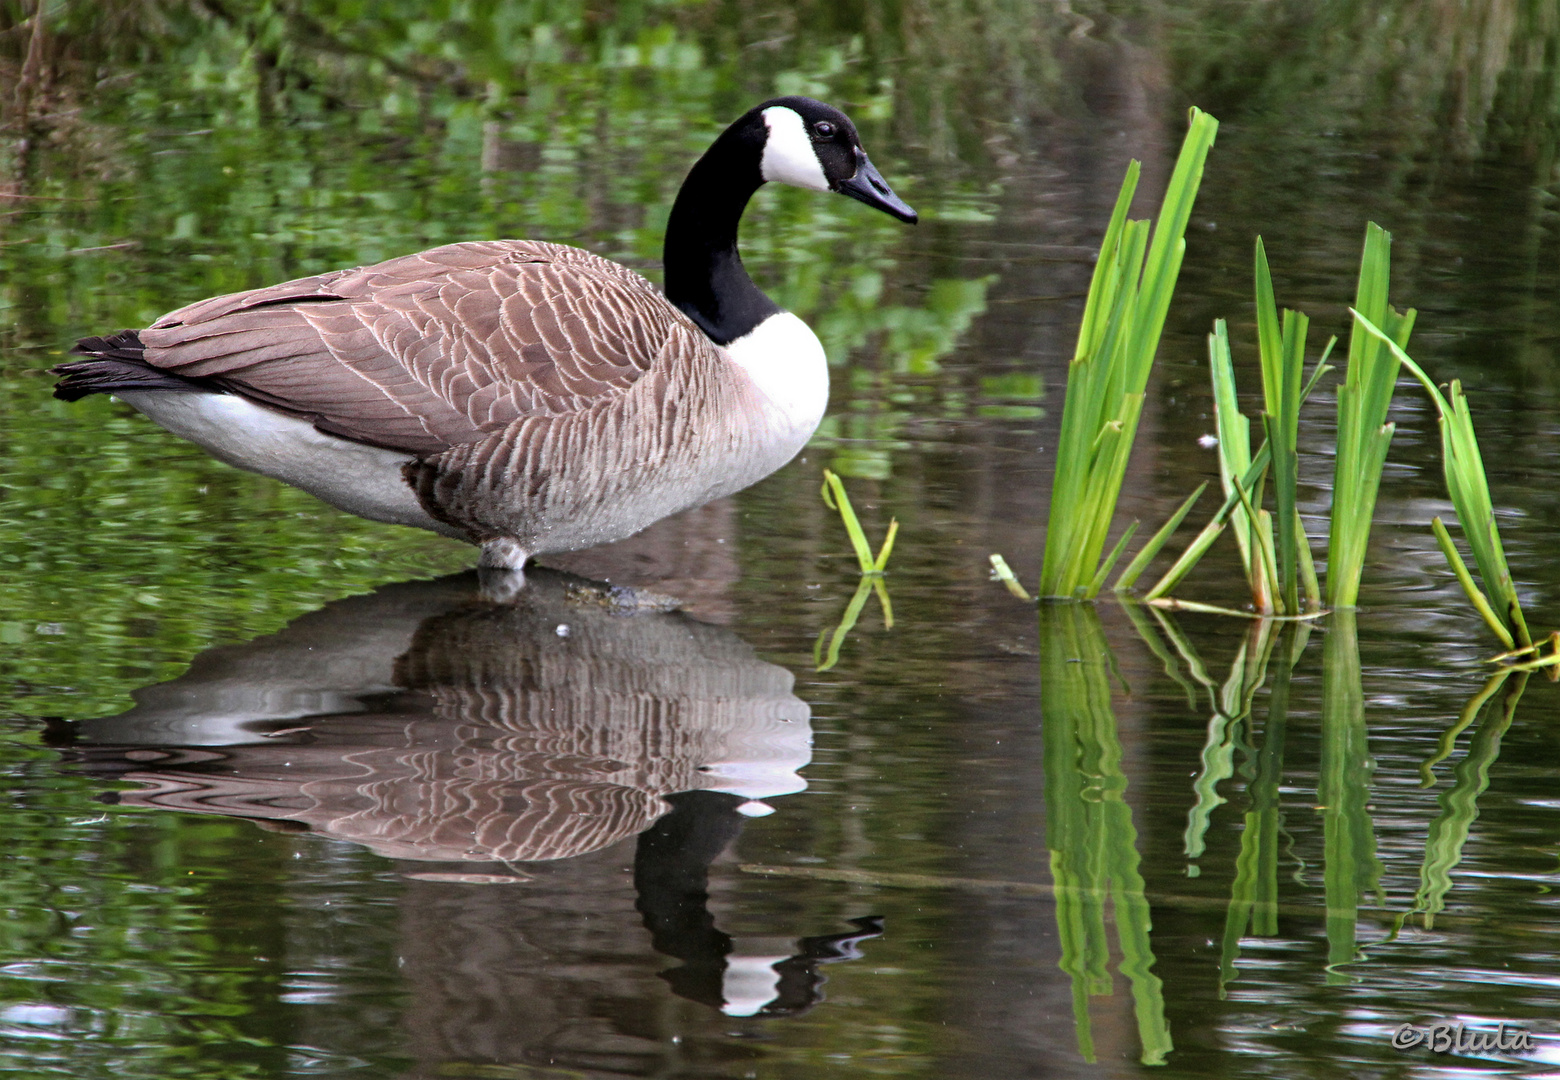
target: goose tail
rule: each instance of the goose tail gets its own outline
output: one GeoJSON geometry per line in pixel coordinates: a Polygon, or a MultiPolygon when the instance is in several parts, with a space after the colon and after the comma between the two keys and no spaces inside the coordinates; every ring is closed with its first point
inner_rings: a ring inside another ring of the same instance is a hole
{"type": "Polygon", "coordinates": [[[126,330],[109,336],[91,336],[80,339],[70,352],[85,359],[66,362],[49,369],[49,373],[60,377],[53,390],[54,398],[73,402],[94,393],[112,394],[132,390],[211,391],[211,386],[156,368],[144,359],[144,348],[136,330],[126,330]]]}

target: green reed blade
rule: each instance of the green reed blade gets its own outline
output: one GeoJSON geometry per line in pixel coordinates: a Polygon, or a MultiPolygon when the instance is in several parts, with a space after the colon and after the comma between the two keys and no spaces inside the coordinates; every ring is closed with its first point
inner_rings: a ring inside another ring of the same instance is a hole
{"type": "Polygon", "coordinates": [[[1432,519],[1432,528],[1442,552],[1457,578],[1470,602],[1484,619],[1486,623],[1508,649],[1513,649],[1517,646],[1511,635],[1490,604],[1487,597],[1476,585],[1464,561],[1455,546],[1441,518],[1437,516],[1432,519]]]}
{"type": "Polygon", "coordinates": [[[1450,384],[1450,401],[1442,395],[1436,385],[1396,342],[1358,310],[1350,311],[1363,331],[1377,340],[1420,382],[1438,410],[1446,486],[1495,614],[1515,644],[1531,645],[1531,638],[1501,542],[1485,472],[1467,401],[1459,381],[1450,384]]]}
{"type": "Polygon", "coordinates": [[[1157,610],[1168,611],[1181,611],[1210,614],[1250,620],[1269,621],[1280,623],[1303,623],[1322,618],[1327,612],[1315,612],[1303,613],[1293,616],[1237,610],[1199,602],[1166,597],[1144,600],[1146,604],[1157,610]]]}
{"type": "MultiPolygon", "coordinates": [[[[1195,566],[1225,527],[1225,520],[1240,503],[1240,495],[1230,489],[1224,502],[1211,520],[1166,573],[1144,596],[1144,600],[1154,600],[1163,596],[1178,585],[1195,566]]],[[[1270,461],[1271,448],[1264,442],[1252,459],[1250,466],[1243,475],[1242,483],[1248,491],[1257,483],[1270,461]]],[[[1301,395],[1301,401],[1307,400],[1323,375],[1332,368],[1325,363],[1337,339],[1332,338],[1308,381],[1301,395]]]]}
{"type": "Polygon", "coordinates": [[[1334,335],[1329,337],[1329,340],[1302,391],[1300,399],[1302,403],[1308,399],[1322,376],[1335,369],[1327,362],[1337,342],[1338,338],[1334,335]]]}
{"type": "Polygon", "coordinates": [[[1042,583],[1070,576],[1069,560],[1076,557],[1080,544],[1071,537],[1074,526],[1082,524],[1083,493],[1088,480],[1101,415],[1107,411],[1101,370],[1110,360],[1101,350],[1107,325],[1113,316],[1120,323],[1119,294],[1140,269],[1140,265],[1121,265],[1128,223],[1125,217],[1137,184],[1139,165],[1135,160],[1129,166],[1097,260],[1074,358],[1069,367],[1057,454],[1042,583]],[[1058,513],[1058,508],[1067,508],[1068,514],[1058,513]]]}
{"type": "Polygon", "coordinates": [[[1161,578],[1144,595],[1144,600],[1153,601],[1162,597],[1177,586],[1196,565],[1208,549],[1226,527],[1225,516],[1234,496],[1226,506],[1193,540],[1161,578]]]}
{"type": "Polygon", "coordinates": [[[838,511],[853,547],[861,573],[865,575],[882,574],[892,550],[898,528],[897,519],[892,519],[885,541],[879,553],[874,558],[869,543],[840,478],[830,470],[825,469],[821,494],[826,505],[838,511]]]}
{"type": "MultiPolygon", "coordinates": [[[[1551,668],[1560,668],[1560,631],[1552,631],[1547,637],[1523,647],[1511,650],[1487,661],[1505,665],[1505,670],[1514,671],[1532,671],[1551,668]],[[1550,646],[1551,652],[1547,657],[1543,654],[1542,649],[1545,644],[1550,646]],[[1519,661],[1518,657],[1532,657],[1528,660],[1519,661]]],[[[1560,681],[1560,672],[1545,672],[1551,681],[1560,681]]]]}
{"type": "MultiPolygon", "coordinates": [[[[1350,335],[1348,366],[1337,398],[1337,437],[1326,590],[1330,607],[1355,607],[1383,465],[1393,431],[1386,421],[1400,362],[1372,335],[1355,332],[1350,335]]],[[[1367,226],[1354,307],[1399,346],[1406,346],[1414,321],[1413,310],[1398,315],[1388,304],[1391,235],[1372,222],[1367,226]]]]}
{"type": "Polygon", "coordinates": [[[1148,223],[1125,218],[1140,173],[1135,161],[1129,168],[1098,258],[1073,360],[1069,367],[1039,591],[1042,595],[1070,598],[1093,596],[1103,581],[1098,570],[1135,437],[1145,388],[1185,249],[1184,232],[1218,122],[1195,109],[1150,241],[1148,223]]]}
{"type": "Polygon", "coordinates": [[[1092,599],[1096,597],[1103,586],[1106,578],[1140,525],[1139,520],[1134,520],[1128,527],[1103,562],[1085,590],[1084,599],[1092,599]]]}
{"type": "Polygon", "coordinates": [[[1073,362],[1085,361],[1096,355],[1105,324],[1114,305],[1115,291],[1122,281],[1117,272],[1116,260],[1120,250],[1120,241],[1140,176],[1140,163],[1135,159],[1130,161],[1102,242],[1100,257],[1096,262],[1087,299],[1073,362]]]}
{"type": "Polygon", "coordinates": [[[1001,554],[993,553],[988,557],[997,580],[1001,581],[1011,594],[1024,601],[1029,601],[1033,599],[1023,587],[1001,554]]]}
{"type": "Polygon", "coordinates": [[[839,476],[825,468],[822,494],[827,505],[837,509],[856,554],[861,573],[868,574],[874,572],[874,559],[868,542],[839,476]]]}
{"type": "Polygon", "coordinates": [[[1275,506],[1277,571],[1279,584],[1277,608],[1289,614],[1297,613],[1300,572],[1299,540],[1295,529],[1298,485],[1298,434],[1299,406],[1305,394],[1301,387],[1309,319],[1299,312],[1278,309],[1263,243],[1259,236],[1255,245],[1254,272],[1260,360],[1265,406],[1263,421],[1268,443],[1272,448],[1275,506]]]}
{"type": "MultiPolygon", "coordinates": [[[[1214,516],[1167,572],[1145,595],[1144,600],[1155,600],[1175,587],[1194,567],[1224,528],[1227,517],[1241,502],[1242,494],[1241,490],[1232,490],[1214,516]]],[[[1241,487],[1248,489],[1254,485],[1271,460],[1269,448],[1264,444],[1258,451],[1242,479],[1241,487]]]]}
{"type": "Polygon", "coordinates": [[[1207,488],[1209,482],[1205,481],[1185,500],[1171,517],[1147,542],[1118,578],[1113,587],[1113,591],[1120,593],[1130,589],[1143,572],[1182,523],[1192,508],[1207,488]]]}
{"type": "MultiPolygon", "coordinates": [[[[1251,465],[1249,422],[1239,410],[1232,359],[1226,324],[1223,319],[1215,321],[1214,330],[1208,337],[1209,367],[1214,399],[1217,445],[1221,484],[1227,498],[1234,493],[1238,479],[1247,473],[1251,465]]],[[[1239,550],[1243,568],[1254,594],[1260,591],[1253,572],[1252,520],[1244,508],[1236,507],[1230,510],[1230,525],[1239,550]]]]}
{"type": "Polygon", "coordinates": [[[873,564],[873,570],[880,574],[886,569],[886,565],[892,552],[898,529],[897,518],[892,518],[883,544],[873,564]]]}
{"type": "Polygon", "coordinates": [[[1309,539],[1297,509],[1294,516],[1294,523],[1301,580],[1305,591],[1307,611],[1316,612],[1322,607],[1322,594],[1315,567],[1309,539]]]}
{"type": "Polygon", "coordinates": [[[1253,564],[1248,578],[1252,588],[1253,603],[1260,613],[1269,614],[1277,610],[1274,603],[1277,591],[1277,582],[1270,515],[1266,511],[1255,508],[1244,486],[1236,483],[1234,490],[1247,516],[1255,524],[1252,533],[1253,564]]]}
{"type": "Polygon", "coordinates": [[[1263,613],[1273,612],[1280,616],[1292,614],[1283,610],[1279,592],[1278,561],[1275,542],[1275,532],[1272,514],[1266,509],[1257,509],[1258,530],[1261,540],[1262,565],[1265,572],[1265,580],[1266,590],[1269,602],[1263,613]]]}
{"type": "Polygon", "coordinates": [[[1278,416],[1282,411],[1284,382],[1282,371],[1283,337],[1280,327],[1278,311],[1264,244],[1260,236],[1255,240],[1254,263],[1255,301],[1257,319],[1259,354],[1266,412],[1278,416]]]}
{"type": "Polygon", "coordinates": [[[1283,314],[1281,341],[1282,352],[1279,375],[1282,381],[1279,412],[1270,414],[1272,432],[1269,437],[1274,443],[1274,474],[1275,516],[1280,574],[1284,611],[1291,613],[1298,611],[1299,565],[1299,537],[1295,528],[1298,509],[1298,434],[1301,385],[1309,320],[1303,313],[1285,310],[1283,314]]]}

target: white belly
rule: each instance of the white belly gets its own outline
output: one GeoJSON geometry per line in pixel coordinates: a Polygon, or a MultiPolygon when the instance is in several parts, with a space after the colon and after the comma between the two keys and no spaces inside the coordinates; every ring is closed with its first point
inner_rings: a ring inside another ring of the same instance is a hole
{"type": "Polygon", "coordinates": [[[457,537],[465,535],[427,515],[400,471],[413,458],[405,453],[369,446],[320,432],[309,422],[262,407],[236,395],[170,391],[127,391],[116,395],[167,430],[193,442],[230,465],[271,477],[299,488],[342,510],[376,521],[418,527],[457,537]]]}

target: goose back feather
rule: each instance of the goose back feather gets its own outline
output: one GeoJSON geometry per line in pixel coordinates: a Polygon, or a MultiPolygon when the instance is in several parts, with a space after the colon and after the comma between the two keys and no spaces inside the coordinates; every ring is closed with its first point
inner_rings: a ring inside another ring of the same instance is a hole
{"type": "Polygon", "coordinates": [[[628,390],[670,349],[698,351],[702,335],[639,274],[583,250],[531,240],[457,243],[362,268],[340,271],[198,302],[165,315],[140,335],[148,364],[177,375],[215,380],[222,388],[312,421],[320,430],[387,448],[428,455],[484,438],[520,418],[570,415],[628,390]]]}

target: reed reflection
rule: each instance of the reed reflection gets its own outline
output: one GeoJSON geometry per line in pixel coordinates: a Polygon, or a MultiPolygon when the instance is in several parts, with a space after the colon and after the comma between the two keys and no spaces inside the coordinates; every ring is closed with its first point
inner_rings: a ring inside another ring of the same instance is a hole
{"type": "Polygon", "coordinates": [[[1501,739],[1510,726],[1530,676],[1527,672],[1498,671],[1469,701],[1456,722],[1444,735],[1437,753],[1420,767],[1426,788],[1434,783],[1433,767],[1452,753],[1457,736],[1482,715],[1463,759],[1453,768],[1453,784],[1437,797],[1439,812],[1429,825],[1418,889],[1410,912],[1398,921],[1399,929],[1405,918],[1420,914],[1424,929],[1432,929],[1435,916],[1444,909],[1446,897],[1452,886],[1452,873],[1462,860],[1464,846],[1479,815],[1478,800],[1489,785],[1489,770],[1500,754],[1501,739]]]}
{"type": "MultiPolygon", "coordinates": [[[[269,636],[200,654],[182,677],[135,693],[136,707],[120,715],[51,729],[75,768],[140,786],[104,796],[120,805],[244,817],[266,828],[346,840],[404,864],[407,979],[416,986],[417,1016],[438,1018],[429,1059],[530,1060],[569,1010],[593,1013],[594,980],[551,971],[570,936],[569,919],[601,918],[606,902],[637,910],[654,950],[683,964],[659,976],[679,995],[736,1016],[795,1014],[822,999],[819,965],[856,957],[858,943],[881,932],[878,920],[863,917],[839,935],[742,943],[718,929],[709,908],[709,865],[736,839],[747,819],[774,812],[766,800],[804,790],[812,739],[808,706],[793,694],[791,673],[757,658],[736,634],[657,607],[653,597],[538,569],[511,595],[472,574],[398,584],[332,603],[269,636]],[[632,900],[623,897],[625,858],[605,854],[633,837],[632,900]],[[455,968],[474,975],[456,986],[437,973],[455,968]],[[549,896],[543,912],[527,889],[549,896]]],[[[617,945],[626,954],[642,952],[643,930],[617,945]]]]}
{"type": "MultiPolygon", "coordinates": [[[[1312,626],[1304,623],[1285,626],[1276,649],[1279,660],[1260,737],[1253,731],[1245,745],[1251,767],[1241,770],[1249,777],[1246,792],[1250,804],[1245,814],[1221,948],[1219,995],[1226,998],[1228,983],[1236,979],[1241,938],[1249,931],[1252,936],[1272,938],[1279,936],[1279,895],[1278,874],[1281,841],[1286,835],[1281,796],[1292,672],[1308,641],[1312,626]]],[[[1274,637],[1272,620],[1263,620],[1252,634],[1270,640],[1274,637]]]]}
{"type": "Polygon", "coordinates": [[[1162,1064],[1173,1047],[1165,1015],[1162,982],[1151,970],[1155,960],[1150,939],[1151,920],[1130,806],[1124,800],[1126,783],[1110,685],[1114,661],[1096,613],[1088,604],[1041,604],[1040,609],[1041,698],[1043,720],[1047,837],[1054,886],[1062,969],[1071,977],[1076,1034],[1080,1053],[1090,1062],[1096,1061],[1088,998],[1112,993],[1105,911],[1107,897],[1111,904],[1122,973],[1131,987],[1143,1064],[1162,1064]]]}
{"type": "Polygon", "coordinates": [[[1354,610],[1334,611],[1324,640],[1320,772],[1317,792],[1324,837],[1324,885],[1328,950],[1327,983],[1339,984],[1353,981],[1337,967],[1361,958],[1356,941],[1359,906],[1362,896],[1373,893],[1378,904],[1385,903],[1380,884],[1382,868],[1376,849],[1374,825],[1369,806],[1374,761],[1368,749],[1361,666],[1354,610]]]}

